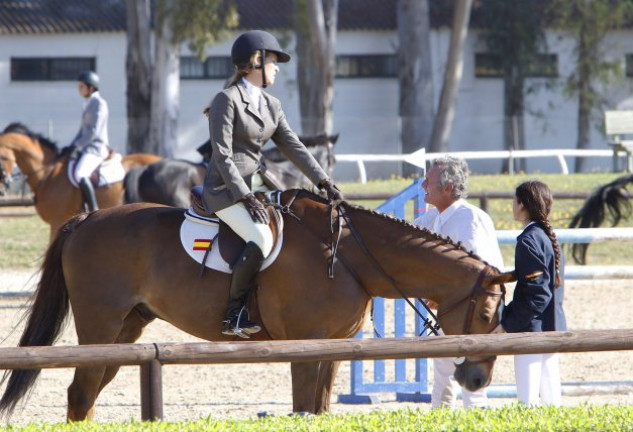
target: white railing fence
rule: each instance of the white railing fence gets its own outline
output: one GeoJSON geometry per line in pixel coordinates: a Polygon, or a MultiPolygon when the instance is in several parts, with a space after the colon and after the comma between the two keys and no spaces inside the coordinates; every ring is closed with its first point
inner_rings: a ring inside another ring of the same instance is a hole
{"type": "MultiPolygon", "coordinates": [[[[336,154],[336,161],[346,163],[356,163],[359,173],[359,178],[362,183],[367,183],[367,177],[365,163],[372,162],[407,162],[422,168],[426,168],[426,162],[442,156],[449,155],[468,160],[497,159],[507,159],[509,163],[510,174],[513,174],[512,169],[514,159],[529,158],[557,158],[562,174],[569,175],[569,169],[565,157],[603,157],[612,158],[614,153],[609,149],[588,149],[584,150],[574,149],[516,150],[482,151],[465,151],[434,153],[427,153],[422,149],[410,154],[336,154]]],[[[619,155],[626,157],[626,152],[620,152],[619,155]]]]}

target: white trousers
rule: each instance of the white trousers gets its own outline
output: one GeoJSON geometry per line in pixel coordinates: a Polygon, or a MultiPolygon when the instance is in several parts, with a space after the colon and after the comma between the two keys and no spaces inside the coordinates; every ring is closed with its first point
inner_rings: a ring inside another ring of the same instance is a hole
{"type": "Polygon", "coordinates": [[[76,163],[75,170],[75,177],[78,181],[84,178],[89,178],[96,168],[102,163],[105,158],[91,153],[84,153],[81,157],[76,163]]]}
{"type": "MultiPolygon", "coordinates": [[[[434,358],[433,361],[434,372],[433,377],[433,386],[431,398],[431,407],[436,408],[445,407],[450,408],[454,408],[456,399],[460,388],[454,377],[455,367],[454,362],[454,358],[434,358]]],[[[472,392],[462,387],[462,399],[465,408],[478,407],[488,407],[488,401],[485,388],[472,392]]]]}
{"type": "Polygon", "coordinates": [[[515,375],[518,401],[528,406],[550,405],[557,406],[561,406],[561,387],[558,355],[555,353],[551,354],[540,354],[518,355],[514,357],[515,375]]]}
{"type": "Polygon", "coordinates": [[[273,235],[268,225],[254,222],[245,206],[242,202],[237,202],[231,206],[221,210],[215,211],[216,215],[230,227],[243,239],[247,242],[254,242],[262,251],[264,258],[268,257],[273,247],[273,235]]]}

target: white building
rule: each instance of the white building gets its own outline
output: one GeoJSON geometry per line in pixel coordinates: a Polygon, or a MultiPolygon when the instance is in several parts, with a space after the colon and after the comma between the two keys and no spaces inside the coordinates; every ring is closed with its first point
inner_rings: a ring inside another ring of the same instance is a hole
{"type": "MultiPolygon", "coordinates": [[[[13,121],[20,121],[35,131],[49,135],[61,145],[68,144],[77,131],[83,101],[77,92],[76,71],[94,66],[101,79],[101,92],[110,105],[110,143],[119,151],[124,151],[127,131],[125,66],[126,48],[124,0],[16,0],[0,4],[0,128],[13,121]]],[[[398,43],[396,31],[396,0],[340,0],[339,25],[336,48],[340,69],[366,62],[373,66],[363,70],[367,76],[338,77],[335,82],[334,133],[341,133],[336,149],[337,154],[358,153],[400,153],[398,106],[398,86],[394,61],[398,43]]],[[[476,76],[476,54],[485,52],[475,28],[469,33],[465,49],[464,68],[449,150],[498,150],[503,148],[503,84],[501,78],[476,76]]],[[[207,122],[201,111],[222,87],[224,78],[194,76],[202,70],[187,47],[182,46],[179,141],[175,156],[196,161],[199,157],[194,149],[208,137],[207,122]]],[[[528,98],[529,109],[541,111],[542,119],[532,115],[526,117],[527,145],[529,149],[558,148],[574,148],[576,143],[577,101],[565,99],[561,90],[550,91],[543,88],[528,98]]],[[[290,23],[292,0],[239,0],[240,29],[263,28],[283,37],[289,52],[294,53],[290,23]]],[[[606,91],[614,107],[632,102],[630,89],[633,78],[633,31],[613,33],[606,44],[610,57],[626,62],[628,81],[606,91]]],[[[295,81],[295,63],[283,64],[276,84],[267,90],[282,100],[290,124],[300,133],[298,94],[295,81]]],[[[432,47],[435,98],[439,97],[451,31],[440,18],[433,18],[432,47]]],[[[563,34],[549,33],[549,54],[554,54],[559,76],[564,78],[575,65],[572,57],[573,41],[563,34]]],[[[233,38],[210,48],[208,64],[221,65],[229,55],[233,38]]],[[[369,177],[388,177],[400,173],[398,164],[381,163],[368,165],[369,177]]],[[[538,159],[528,162],[528,171],[558,172],[560,167],[554,159],[538,159]]],[[[354,165],[340,163],[334,171],[338,181],[358,178],[354,165]]],[[[499,172],[501,161],[471,162],[473,170],[483,172],[499,172]]],[[[595,128],[592,138],[592,148],[607,149],[605,138],[595,128]]],[[[599,170],[611,169],[610,158],[594,158],[590,167],[599,170]]]]}

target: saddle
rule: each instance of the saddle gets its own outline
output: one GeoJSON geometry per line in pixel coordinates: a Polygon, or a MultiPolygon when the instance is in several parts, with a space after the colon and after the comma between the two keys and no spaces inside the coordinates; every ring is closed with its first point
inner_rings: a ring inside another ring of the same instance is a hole
{"type": "MultiPolygon", "coordinates": [[[[196,261],[210,268],[230,273],[234,264],[246,245],[245,241],[214,214],[205,210],[202,199],[202,186],[198,185],[191,189],[191,207],[185,213],[185,220],[181,228],[181,240],[184,248],[196,261]]],[[[262,270],[270,265],[278,255],[283,241],[283,219],[281,213],[273,206],[268,206],[267,210],[270,218],[269,226],[272,230],[274,241],[272,252],[264,261],[262,270]]],[[[264,198],[264,202],[273,202],[278,199],[274,194],[280,194],[279,190],[266,194],[256,193],[258,199],[264,198]]]]}
{"type": "MultiPolygon", "coordinates": [[[[90,181],[95,188],[107,185],[124,180],[125,175],[125,171],[122,165],[122,156],[113,149],[109,149],[109,153],[107,157],[93,172],[90,177],[90,181]]],[[[81,156],[82,152],[71,149],[68,146],[62,152],[62,154],[68,154],[68,165],[67,174],[70,181],[73,186],[78,187],[78,182],[75,176],[75,170],[76,164],[81,156]]]]}

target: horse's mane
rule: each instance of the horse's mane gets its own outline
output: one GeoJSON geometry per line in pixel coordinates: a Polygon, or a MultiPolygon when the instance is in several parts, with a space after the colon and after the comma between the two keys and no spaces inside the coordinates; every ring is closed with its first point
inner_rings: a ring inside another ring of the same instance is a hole
{"type": "MultiPolygon", "coordinates": [[[[453,241],[450,237],[441,235],[423,227],[418,226],[406,220],[395,217],[389,214],[384,213],[345,201],[341,203],[345,208],[369,214],[370,216],[375,217],[392,222],[400,226],[402,226],[421,234],[425,240],[431,239],[439,241],[440,244],[450,246],[464,253],[468,256],[486,264],[490,265],[478,255],[472,251],[466,248],[459,242],[453,241]]],[[[304,189],[301,191],[311,195],[311,199],[324,204],[328,204],[327,200],[320,196],[304,189]]]]}
{"type": "Polygon", "coordinates": [[[60,155],[60,150],[57,144],[48,138],[40,134],[34,132],[30,130],[27,126],[20,122],[13,122],[6,126],[2,133],[16,133],[28,136],[29,137],[34,140],[37,140],[42,146],[46,147],[50,150],[56,155],[60,155]]]}

